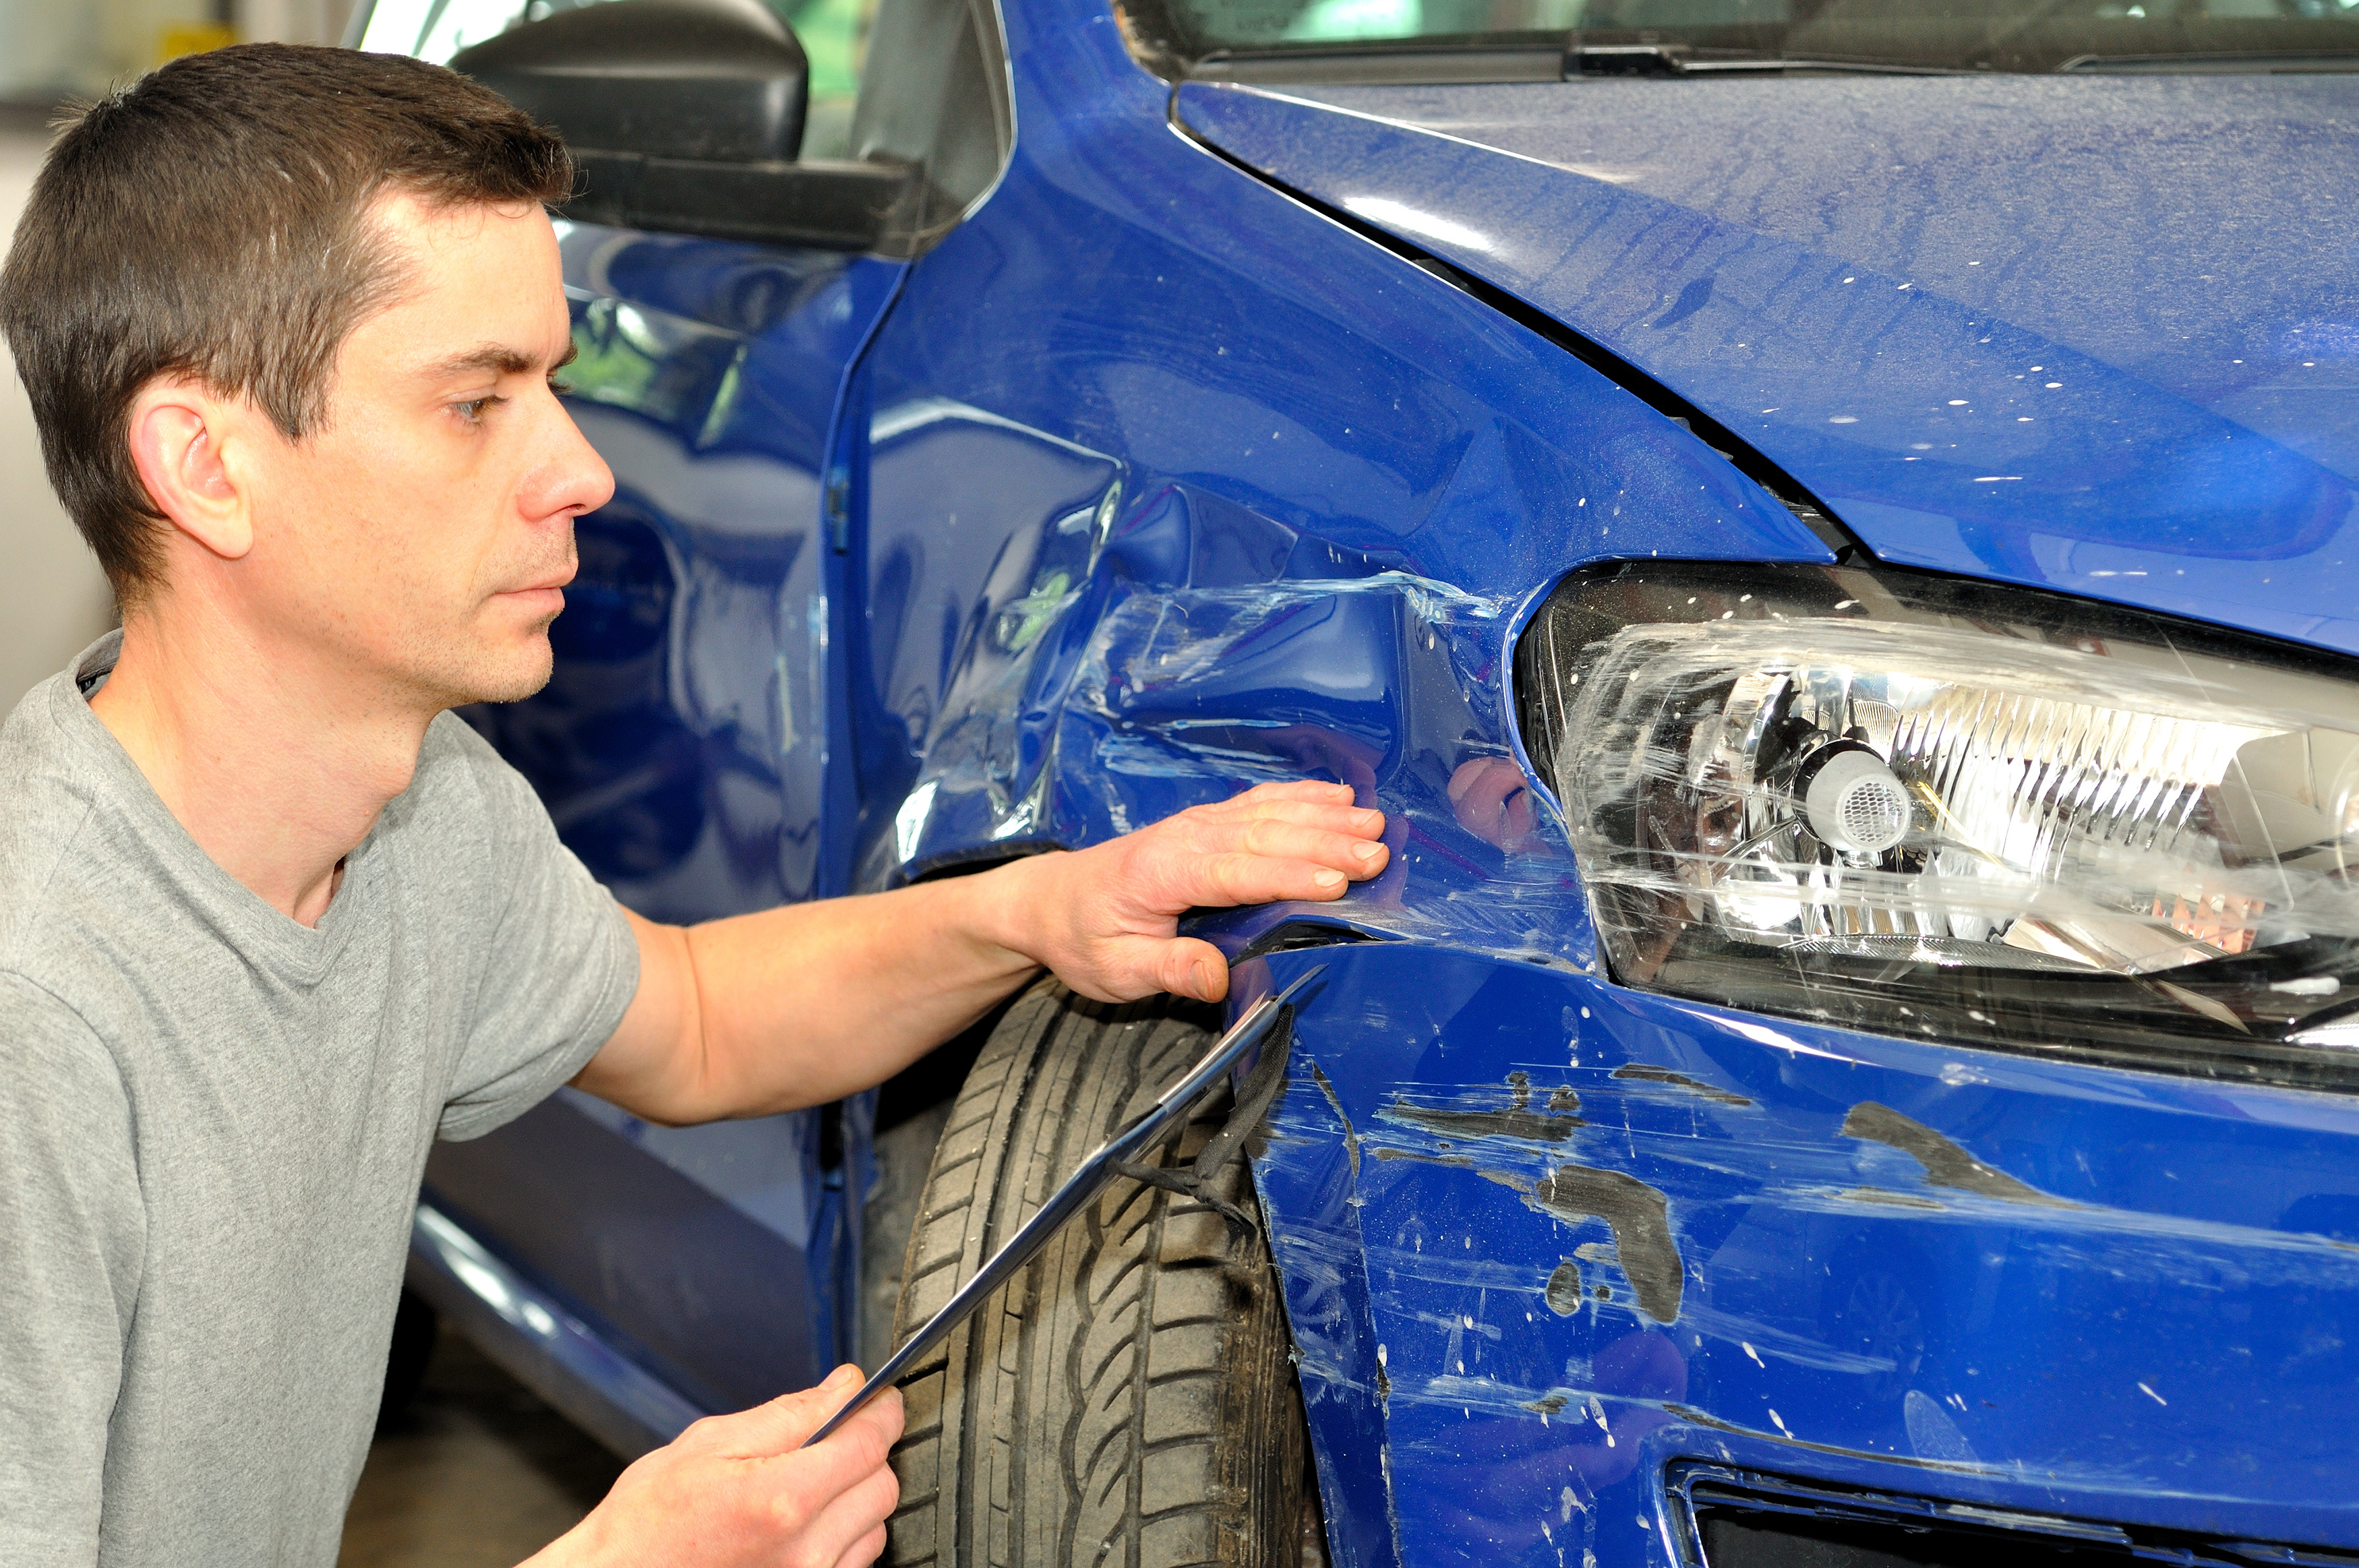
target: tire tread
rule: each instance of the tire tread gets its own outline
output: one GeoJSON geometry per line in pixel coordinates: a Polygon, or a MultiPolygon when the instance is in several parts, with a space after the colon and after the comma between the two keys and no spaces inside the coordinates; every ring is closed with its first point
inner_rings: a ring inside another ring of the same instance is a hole
{"type": "MultiPolygon", "coordinates": [[[[1299,1558],[1307,1443],[1276,1274],[1259,1232],[1239,1237],[1209,1204],[1119,1180],[987,1305],[903,1379],[908,1422],[893,1459],[903,1489],[885,1560],[897,1567],[1087,1563],[1092,1568],[1273,1568],[1299,1558]]],[[[1180,1076],[1209,1044],[1208,1020],[1197,1015],[1091,1004],[1045,981],[1011,1007],[979,1056],[942,1135],[908,1243],[896,1343],[947,1300],[1092,1149],[1180,1076]]],[[[1149,1162],[1184,1161],[1217,1131],[1230,1106],[1221,1091],[1149,1162]]],[[[1251,1214],[1258,1211],[1248,1171],[1241,1160],[1223,1171],[1218,1195],[1251,1214]]]]}

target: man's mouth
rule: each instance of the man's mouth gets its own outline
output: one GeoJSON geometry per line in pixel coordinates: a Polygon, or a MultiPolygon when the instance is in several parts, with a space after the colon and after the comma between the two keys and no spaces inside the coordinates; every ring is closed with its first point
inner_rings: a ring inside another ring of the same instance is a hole
{"type": "Polygon", "coordinates": [[[570,583],[576,574],[575,569],[570,566],[561,572],[548,574],[539,579],[507,591],[518,593],[560,591],[570,583]]]}

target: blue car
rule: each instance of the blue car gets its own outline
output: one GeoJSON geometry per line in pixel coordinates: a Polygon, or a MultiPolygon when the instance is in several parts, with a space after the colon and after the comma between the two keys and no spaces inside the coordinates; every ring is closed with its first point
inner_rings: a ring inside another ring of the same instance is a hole
{"type": "MultiPolygon", "coordinates": [[[[570,405],[619,485],[589,517],[546,691],[472,717],[539,789],[567,842],[626,905],[676,921],[876,889],[1103,839],[1268,779],[1342,779],[1388,814],[1391,867],[1337,904],[1206,912],[1188,923],[1234,957],[1234,1007],[1323,964],[1283,1037],[910,1376],[894,1562],[1883,1568],[1898,1563],[2359,1563],[2359,8],[2349,0],[377,0],[355,40],[453,62],[563,130],[584,176],[559,226],[576,329],[570,405]]],[[[573,1092],[429,1165],[411,1285],[562,1409],[625,1454],[857,1359],[876,1366],[1093,1147],[1201,1053],[1218,1009],[1090,1004],[1044,984],[876,1093],[812,1112],[687,1130],[651,1127],[573,1092]]]]}

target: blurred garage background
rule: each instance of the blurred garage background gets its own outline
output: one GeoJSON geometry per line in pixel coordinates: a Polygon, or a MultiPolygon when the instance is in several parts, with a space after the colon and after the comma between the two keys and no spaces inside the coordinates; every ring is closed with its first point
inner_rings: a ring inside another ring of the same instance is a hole
{"type": "MultiPolygon", "coordinates": [[[[621,1465],[459,1339],[441,1335],[418,1399],[382,1428],[348,1520],[342,1568],[499,1568],[516,1563],[571,1526],[609,1487],[621,1465]]],[[[352,0],[243,0],[217,6],[200,0],[108,0],[84,6],[50,0],[0,0],[0,250],[12,235],[60,105],[135,76],[170,57],[242,38],[335,43],[342,37],[352,0]]],[[[113,604],[105,582],[47,485],[29,407],[10,363],[0,376],[0,713],[112,624],[113,604]]]]}
{"type": "MultiPolygon", "coordinates": [[[[60,4],[58,0],[0,0],[0,223],[12,234],[57,106],[72,96],[93,94],[173,57],[243,38],[330,43],[341,39],[353,0],[105,0],[94,5],[60,4]]],[[[69,526],[42,479],[37,441],[27,405],[11,366],[0,401],[0,548],[10,566],[0,577],[0,708],[12,707],[26,688],[57,669],[111,622],[111,603],[103,579],[69,526]]]]}

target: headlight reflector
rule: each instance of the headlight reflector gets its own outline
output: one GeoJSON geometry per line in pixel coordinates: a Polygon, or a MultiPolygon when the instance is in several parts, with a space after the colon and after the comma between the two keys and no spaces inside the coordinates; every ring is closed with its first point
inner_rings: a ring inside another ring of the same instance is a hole
{"type": "Polygon", "coordinates": [[[1518,699],[1528,754],[1561,801],[1610,964],[1626,984],[1873,1030],[2288,1082],[2359,1081],[2359,1062],[2333,1045],[2336,1015],[2359,1006],[2359,693],[2345,661],[2109,606],[1884,570],[1647,563],[1574,575],[1536,614],[1517,650],[1518,699]]]}

